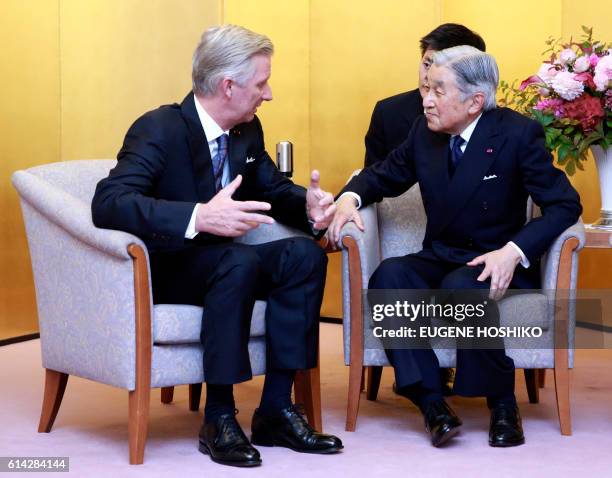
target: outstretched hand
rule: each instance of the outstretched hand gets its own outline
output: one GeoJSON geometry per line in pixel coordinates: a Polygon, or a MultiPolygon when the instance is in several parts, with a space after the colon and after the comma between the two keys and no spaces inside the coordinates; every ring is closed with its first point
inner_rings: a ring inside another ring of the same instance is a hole
{"type": "Polygon", "coordinates": [[[311,174],[310,184],[307,189],[306,200],[307,215],[314,223],[313,225],[315,229],[322,230],[327,228],[333,219],[337,207],[334,203],[334,199],[332,194],[321,189],[319,184],[320,178],[320,174],[318,170],[313,170],[311,174]]]}
{"type": "Polygon", "coordinates": [[[217,236],[234,237],[242,236],[248,231],[257,227],[261,224],[274,224],[274,219],[264,214],[259,214],[254,211],[267,211],[271,209],[271,205],[267,202],[251,201],[236,201],[231,198],[242,182],[242,176],[238,174],[235,179],[220,191],[207,203],[200,203],[197,210],[195,227],[197,232],[206,232],[217,236]]]}

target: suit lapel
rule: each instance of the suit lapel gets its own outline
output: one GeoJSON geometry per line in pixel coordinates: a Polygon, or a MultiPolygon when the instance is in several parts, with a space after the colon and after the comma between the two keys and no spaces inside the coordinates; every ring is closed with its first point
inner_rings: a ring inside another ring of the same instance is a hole
{"type": "Polygon", "coordinates": [[[212,161],[208,144],[203,128],[195,107],[195,99],[192,92],[186,96],[181,105],[181,112],[187,126],[188,134],[188,140],[195,176],[195,180],[199,201],[208,201],[214,196],[215,192],[214,176],[212,168],[212,161]]]}
{"type": "Polygon", "coordinates": [[[483,113],[468,143],[463,156],[457,167],[455,172],[448,184],[448,189],[446,194],[443,220],[438,225],[437,231],[431,231],[436,234],[444,229],[462,210],[472,195],[482,182],[483,178],[492,165],[505,141],[505,137],[497,132],[497,118],[496,109],[483,113]]]}

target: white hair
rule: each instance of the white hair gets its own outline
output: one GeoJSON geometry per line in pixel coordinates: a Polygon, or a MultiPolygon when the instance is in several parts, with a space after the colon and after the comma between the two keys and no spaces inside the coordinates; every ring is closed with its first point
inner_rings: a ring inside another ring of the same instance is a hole
{"type": "Polygon", "coordinates": [[[462,94],[462,102],[469,96],[479,92],[484,93],[484,112],[496,107],[496,95],[499,79],[498,67],[493,56],[469,45],[461,45],[435,52],[433,56],[433,64],[449,68],[455,75],[457,85],[462,94]]]}
{"type": "Polygon", "coordinates": [[[242,87],[254,75],[255,69],[251,61],[253,56],[259,54],[272,55],[274,50],[273,44],[267,36],[259,34],[237,25],[224,25],[208,29],[203,34],[200,41],[195,50],[192,62],[192,80],[194,93],[204,95],[214,94],[220,81],[224,78],[231,78],[242,87]]]}

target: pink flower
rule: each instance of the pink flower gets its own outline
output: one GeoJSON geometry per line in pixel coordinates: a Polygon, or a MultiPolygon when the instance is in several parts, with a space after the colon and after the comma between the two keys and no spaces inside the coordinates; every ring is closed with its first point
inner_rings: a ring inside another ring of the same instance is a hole
{"type": "Polygon", "coordinates": [[[555,66],[549,63],[543,63],[540,67],[538,71],[537,76],[545,83],[550,86],[553,78],[557,75],[558,71],[555,66]]]}
{"type": "Polygon", "coordinates": [[[589,56],[589,60],[592,67],[593,65],[593,67],[597,65],[599,61],[599,57],[597,54],[593,53],[589,56]]]}
{"type": "Polygon", "coordinates": [[[587,71],[590,66],[590,62],[588,57],[586,56],[579,56],[574,63],[573,68],[574,72],[581,73],[587,71]]]}
{"type": "Polygon", "coordinates": [[[608,90],[605,95],[605,106],[607,109],[612,111],[612,90],[608,90]]]}
{"type": "Polygon", "coordinates": [[[551,81],[551,85],[556,93],[564,99],[570,101],[580,96],[584,90],[584,86],[581,82],[574,79],[574,74],[572,73],[563,71],[558,73],[551,81]]]}
{"type": "Polygon", "coordinates": [[[556,98],[549,99],[544,99],[537,102],[535,109],[549,113],[552,113],[558,118],[563,116],[563,100],[556,98]]]}
{"type": "Polygon", "coordinates": [[[563,50],[562,50],[559,55],[559,60],[561,64],[566,65],[571,62],[576,58],[576,54],[572,49],[568,48],[567,48],[563,50]]]}

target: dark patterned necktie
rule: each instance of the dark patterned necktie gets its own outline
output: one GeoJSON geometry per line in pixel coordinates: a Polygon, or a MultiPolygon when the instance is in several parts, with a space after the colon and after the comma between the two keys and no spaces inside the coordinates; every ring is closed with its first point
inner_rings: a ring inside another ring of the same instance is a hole
{"type": "Polygon", "coordinates": [[[450,170],[451,176],[453,175],[459,162],[464,154],[460,147],[466,142],[461,136],[457,135],[451,139],[452,144],[451,147],[451,161],[450,170]]]}
{"type": "Polygon", "coordinates": [[[228,153],[228,134],[223,134],[217,138],[217,147],[218,145],[216,155],[212,158],[216,192],[220,190],[222,186],[222,180],[224,165],[227,159],[228,153]]]}

